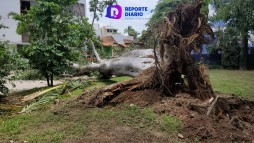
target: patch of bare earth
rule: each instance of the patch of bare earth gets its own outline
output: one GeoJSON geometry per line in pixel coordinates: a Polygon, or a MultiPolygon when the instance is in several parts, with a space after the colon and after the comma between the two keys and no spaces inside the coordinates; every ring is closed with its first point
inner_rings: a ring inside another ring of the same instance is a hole
{"type": "Polygon", "coordinates": [[[69,142],[81,143],[88,142],[95,143],[141,143],[155,143],[166,142],[170,142],[170,140],[165,139],[164,135],[163,134],[159,132],[155,132],[149,131],[145,132],[141,130],[136,129],[128,126],[117,126],[112,128],[106,129],[101,129],[95,128],[86,135],[85,137],[77,139],[67,139],[63,142],[66,143],[71,143],[69,142]]]}

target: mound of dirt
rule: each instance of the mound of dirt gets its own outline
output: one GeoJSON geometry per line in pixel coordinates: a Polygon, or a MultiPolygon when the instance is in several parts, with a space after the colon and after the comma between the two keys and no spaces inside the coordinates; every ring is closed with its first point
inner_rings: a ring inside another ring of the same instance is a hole
{"type": "Polygon", "coordinates": [[[146,106],[155,104],[156,103],[161,101],[162,97],[160,96],[153,96],[159,94],[156,91],[152,90],[145,90],[143,91],[127,91],[122,93],[112,100],[109,104],[114,105],[122,103],[128,103],[138,105],[142,107],[146,107],[146,106]]]}
{"type": "MultiPolygon", "coordinates": [[[[212,101],[202,101],[195,98],[188,94],[179,94],[173,97],[164,96],[153,89],[145,89],[147,90],[130,91],[126,91],[121,93],[116,97],[111,100],[107,105],[108,107],[113,106],[117,108],[119,104],[123,104],[137,105],[143,107],[151,107],[155,113],[160,114],[169,114],[174,116],[178,118],[182,121],[182,128],[180,132],[184,137],[182,140],[185,142],[192,142],[196,141],[205,142],[213,142],[211,143],[220,142],[254,142],[254,104],[253,102],[230,96],[220,95],[216,102],[214,107],[210,115],[206,115],[208,108],[212,105],[212,101]]],[[[94,94],[90,92],[86,93],[79,97],[79,101],[83,99],[86,104],[89,99],[86,95],[94,94]]],[[[97,91],[92,91],[96,94],[97,91]]]]}

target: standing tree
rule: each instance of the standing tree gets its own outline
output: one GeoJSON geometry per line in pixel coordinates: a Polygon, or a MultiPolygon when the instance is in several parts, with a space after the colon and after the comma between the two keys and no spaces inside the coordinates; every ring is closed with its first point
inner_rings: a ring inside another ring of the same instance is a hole
{"type": "Polygon", "coordinates": [[[235,69],[239,69],[240,55],[240,48],[241,46],[239,42],[240,41],[239,30],[238,32],[235,28],[229,27],[226,28],[225,33],[219,44],[222,50],[222,65],[224,68],[235,69]]]}
{"type": "Polygon", "coordinates": [[[137,36],[140,34],[136,31],[135,30],[132,26],[128,26],[125,30],[124,28],[124,33],[128,33],[129,36],[133,36],[135,40],[136,38],[137,40],[137,36]]]}
{"type": "MultiPolygon", "coordinates": [[[[0,95],[1,93],[5,94],[8,93],[8,88],[5,86],[3,85],[7,82],[6,81],[4,78],[9,75],[11,68],[11,63],[12,59],[8,50],[7,49],[6,42],[0,41],[0,95]]],[[[0,23],[0,31],[3,28],[7,28],[7,27],[0,23]]],[[[1,21],[1,16],[0,19],[1,21]]]]}
{"type": "Polygon", "coordinates": [[[253,2],[252,0],[213,0],[216,12],[216,19],[220,19],[226,21],[230,27],[233,27],[237,29],[241,34],[241,43],[240,62],[240,69],[242,70],[246,70],[247,68],[247,64],[248,44],[248,31],[253,30],[254,30],[254,20],[253,11],[254,7],[253,2]]]}
{"type": "Polygon", "coordinates": [[[239,69],[240,53],[240,34],[238,30],[229,26],[226,26],[225,22],[224,22],[221,20],[217,21],[216,19],[215,21],[211,20],[213,21],[209,24],[213,27],[216,32],[217,41],[216,44],[210,45],[209,46],[209,52],[211,59],[212,57],[214,61],[217,61],[217,65],[219,62],[221,66],[222,64],[223,68],[232,69],[239,69]],[[218,52],[221,51],[220,53],[218,52]]]}
{"type": "Polygon", "coordinates": [[[77,2],[77,0],[37,0],[38,4],[34,6],[29,10],[27,14],[21,15],[13,14],[15,19],[19,21],[17,31],[19,34],[26,33],[29,35],[29,41],[31,45],[23,49],[24,57],[28,59],[32,67],[39,70],[46,78],[49,86],[53,86],[53,76],[62,74],[70,65],[70,64],[78,59],[79,55],[79,47],[83,46],[83,39],[93,36],[92,26],[88,24],[87,20],[80,21],[80,20],[76,18],[70,10],[71,6],[77,2]]]}
{"type": "Polygon", "coordinates": [[[8,88],[5,86],[3,85],[7,82],[6,81],[4,78],[9,75],[11,68],[10,62],[11,60],[10,54],[7,49],[6,44],[5,42],[1,42],[0,40],[0,93],[6,94],[7,92],[8,94],[8,88]]]}

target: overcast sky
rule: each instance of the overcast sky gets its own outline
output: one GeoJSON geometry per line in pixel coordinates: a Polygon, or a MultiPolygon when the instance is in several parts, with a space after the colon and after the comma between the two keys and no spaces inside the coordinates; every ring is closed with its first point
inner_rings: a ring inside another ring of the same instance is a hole
{"type": "MultiPolygon", "coordinates": [[[[144,13],[145,15],[142,17],[145,19],[125,19],[125,17],[122,17],[120,20],[110,19],[106,17],[106,10],[105,8],[104,14],[101,18],[100,16],[100,20],[95,22],[100,24],[100,27],[108,25],[113,27],[119,29],[119,32],[124,34],[124,29],[128,27],[128,26],[132,26],[135,30],[141,33],[142,31],[142,30],[146,29],[146,27],[145,25],[148,21],[152,14],[150,11],[154,9],[158,1],[159,0],[117,0],[118,4],[119,5],[124,8],[125,7],[148,7],[148,11],[150,12],[144,13]]],[[[92,20],[92,13],[89,12],[89,1],[91,0],[86,0],[87,6],[87,18],[88,16],[90,23],[92,20]]],[[[210,4],[209,7],[209,16],[212,16],[215,12],[214,13],[214,9],[210,4]]],[[[81,1],[83,0],[79,0],[81,1]]],[[[123,14],[124,16],[124,13],[123,14]]]]}
{"type": "MultiPolygon", "coordinates": [[[[123,16],[122,18],[118,20],[112,19],[105,17],[106,13],[106,8],[103,17],[100,17],[100,20],[95,22],[100,24],[100,28],[102,26],[108,25],[113,27],[119,29],[119,32],[124,34],[123,32],[125,28],[129,27],[127,26],[132,26],[135,30],[141,33],[142,31],[142,30],[146,29],[145,25],[148,21],[149,19],[152,15],[152,13],[150,13],[151,10],[155,8],[156,5],[158,0],[117,0],[118,4],[122,7],[148,7],[148,12],[142,17],[145,19],[125,19],[123,16]]],[[[90,22],[92,19],[92,15],[89,11],[89,0],[87,0],[87,16],[89,19],[90,22]]],[[[123,14],[124,16],[124,13],[123,14]]]]}

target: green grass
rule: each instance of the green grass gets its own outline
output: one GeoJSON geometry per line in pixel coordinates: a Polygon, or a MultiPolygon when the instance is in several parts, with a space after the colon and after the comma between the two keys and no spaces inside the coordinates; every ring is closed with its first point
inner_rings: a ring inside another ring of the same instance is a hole
{"type": "Polygon", "coordinates": [[[22,114],[12,117],[10,117],[0,124],[0,137],[4,143],[10,140],[18,141],[39,142],[61,142],[65,139],[70,138],[80,138],[88,136],[92,133],[92,130],[97,130],[97,132],[110,130],[114,131],[116,127],[122,127],[127,126],[145,133],[148,130],[153,130],[161,132],[165,132],[176,133],[180,124],[180,121],[174,117],[166,115],[164,116],[160,116],[154,113],[152,109],[148,108],[142,109],[137,106],[131,106],[124,105],[119,109],[108,109],[92,108],[82,109],[74,111],[69,108],[65,109],[63,114],[55,114],[51,111],[37,111],[30,114],[22,114]]]}
{"type": "MultiPolygon", "coordinates": [[[[0,124],[0,138],[1,138],[3,142],[7,142],[10,140],[26,141],[33,142],[59,142],[63,139],[64,139],[65,134],[65,130],[64,129],[68,124],[67,120],[63,120],[60,116],[54,116],[54,114],[48,111],[38,111],[30,114],[22,114],[7,118],[1,123],[0,124]]],[[[70,128],[67,132],[71,132],[75,129],[70,128]]]]}
{"type": "MultiPolygon", "coordinates": [[[[69,86],[72,86],[68,88],[71,89],[73,88],[74,90],[69,91],[64,94],[65,95],[60,95],[55,98],[62,99],[68,98],[71,96],[76,96],[81,95],[84,91],[85,90],[90,87],[97,86],[99,85],[101,87],[112,84],[118,82],[128,80],[132,78],[126,76],[124,77],[115,77],[110,79],[104,80],[100,80],[94,81],[91,85],[91,82],[87,82],[85,81],[81,82],[77,81],[72,82],[69,86]]],[[[31,94],[40,90],[45,90],[49,88],[50,87],[45,87],[41,88],[36,88],[29,90],[16,93],[15,93],[9,96],[16,97],[24,96],[30,94],[31,94]]],[[[37,105],[39,109],[40,108],[40,104],[39,107],[37,103],[41,103],[39,102],[32,102],[29,107],[34,108],[33,111],[36,107],[37,110],[37,105]]],[[[46,100],[44,100],[43,99],[43,104],[47,104],[52,103],[51,100],[47,100],[50,98],[45,98],[46,100]]],[[[56,91],[53,91],[54,95],[55,93],[57,94],[62,92],[62,88],[56,91]]],[[[30,111],[29,109],[31,108],[26,108],[29,110],[24,110],[24,111],[28,112],[30,111]]],[[[1,110],[0,113],[2,116],[4,115],[1,110]]],[[[5,115],[8,114],[8,112],[6,112],[5,115]]],[[[2,107],[0,104],[0,110],[1,108],[2,107]]],[[[1,116],[0,117],[1,119],[1,116]]]]}
{"type": "Polygon", "coordinates": [[[98,80],[84,89],[77,89],[67,94],[60,98],[61,102],[66,102],[69,104],[56,108],[62,112],[56,113],[50,109],[51,104],[46,107],[28,114],[21,114],[14,116],[10,117],[6,117],[0,121],[0,137],[2,142],[8,142],[11,140],[23,142],[23,141],[27,141],[32,143],[41,142],[52,142],[56,143],[61,142],[66,139],[73,138],[80,138],[85,137],[91,134],[91,130],[95,129],[99,131],[109,130],[107,129],[113,130],[117,127],[128,126],[132,128],[146,132],[147,129],[153,129],[163,132],[165,131],[161,127],[163,123],[163,118],[155,114],[152,109],[148,108],[142,109],[140,107],[136,106],[123,105],[120,109],[99,109],[95,108],[89,109],[80,109],[76,107],[74,109],[72,104],[78,104],[75,100],[70,105],[69,102],[76,98],[75,96],[79,95],[87,88],[99,87],[103,87],[114,83],[131,79],[130,77],[117,77],[107,80],[98,80]]]}
{"type": "Polygon", "coordinates": [[[252,99],[254,99],[254,89],[253,91],[254,85],[254,71],[243,71],[225,70],[210,70],[209,75],[210,73],[210,79],[213,87],[215,91],[220,91],[218,92],[229,94],[233,94],[237,96],[252,99]]]}
{"type": "Polygon", "coordinates": [[[46,131],[39,134],[37,133],[32,133],[26,136],[28,137],[24,139],[30,143],[46,142],[59,143],[63,140],[65,136],[65,132],[63,131],[58,131],[53,129],[50,129],[46,130],[46,131]]]}
{"type": "Polygon", "coordinates": [[[178,121],[180,120],[170,115],[163,115],[162,118],[162,122],[161,126],[162,130],[164,130],[168,132],[172,132],[172,131],[176,133],[179,131],[181,123],[182,122],[178,121]]]}
{"type": "Polygon", "coordinates": [[[123,125],[128,125],[130,126],[143,128],[146,127],[152,127],[155,123],[156,125],[156,115],[154,114],[152,109],[148,108],[143,109],[143,110],[137,106],[131,106],[133,107],[127,106],[126,106],[124,110],[122,110],[119,114],[118,123],[122,124],[123,125]]]}
{"type": "Polygon", "coordinates": [[[123,76],[121,77],[115,77],[108,79],[100,79],[96,81],[94,81],[94,85],[108,85],[123,81],[129,80],[133,78],[127,76],[123,76]]]}
{"type": "Polygon", "coordinates": [[[132,78],[127,76],[123,76],[121,77],[115,77],[111,78],[111,81],[118,82],[124,81],[132,79],[132,78]]]}

